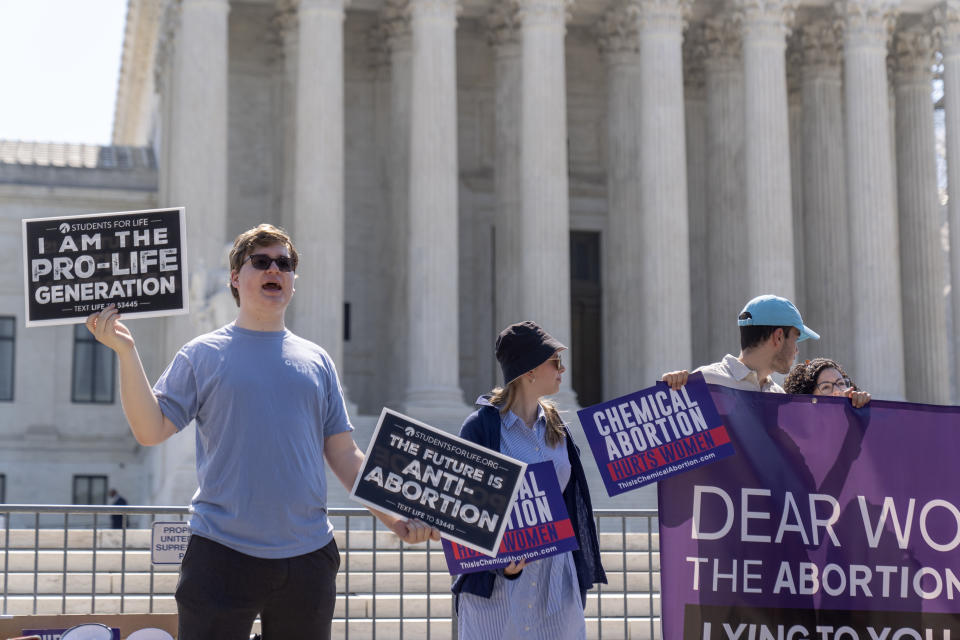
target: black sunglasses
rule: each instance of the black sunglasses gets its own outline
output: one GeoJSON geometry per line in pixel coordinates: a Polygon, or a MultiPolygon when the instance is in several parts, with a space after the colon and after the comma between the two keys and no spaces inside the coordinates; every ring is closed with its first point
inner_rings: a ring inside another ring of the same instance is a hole
{"type": "Polygon", "coordinates": [[[296,266],[290,257],[286,256],[279,256],[275,257],[264,254],[252,254],[245,258],[244,263],[248,260],[255,269],[260,270],[267,270],[275,262],[279,271],[284,272],[294,271],[296,266]]]}

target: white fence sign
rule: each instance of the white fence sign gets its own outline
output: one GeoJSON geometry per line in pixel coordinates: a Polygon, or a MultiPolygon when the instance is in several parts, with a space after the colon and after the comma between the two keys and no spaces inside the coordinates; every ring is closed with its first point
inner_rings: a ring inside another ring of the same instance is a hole
{"type": "Polygon", "coordinates": [[[184,521],[176,521],[172,522],[153,522],[151,545],[151,559],[153,564],[180,564],[187,549],[191,534],[188,523],[184,521]]]}

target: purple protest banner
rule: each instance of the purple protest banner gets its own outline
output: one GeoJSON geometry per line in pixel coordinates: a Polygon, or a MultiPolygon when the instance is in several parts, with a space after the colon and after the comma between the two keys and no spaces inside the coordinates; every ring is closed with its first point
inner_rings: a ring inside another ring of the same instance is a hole
{"type": "Polygon", "coordinates": [[[508,566],[511,562],[526,559],[531,561],[579,549],[574,531],[567,512],[553,463],[548,461],[528,465],[515,501],[508,513],[507,525],[496,557],[491,557],[446,539],[441,540],[449,572],[453,575],[496,569],[508,566]]]}
{"type": "Polygon", "coordinates": [[[944,640],[960,638],[960,483],[956,478],[960,409],[873,400],[864,409],[853,409],[849,399],[738,391],[710,384],[712,396],[738,455],[659,483],[663,638],[690,640],[775,639],[784,640],[944,640]]]}
{"type": "Polygon", "coordinates": [[[686,385],[679,391],[672,391],[663,381],[652,387],[580,410],[578,416],[609,496],[614,496],[733,455],[734,450],[722,421],[715,408],[702,374],[691,374],[686,385]]]}

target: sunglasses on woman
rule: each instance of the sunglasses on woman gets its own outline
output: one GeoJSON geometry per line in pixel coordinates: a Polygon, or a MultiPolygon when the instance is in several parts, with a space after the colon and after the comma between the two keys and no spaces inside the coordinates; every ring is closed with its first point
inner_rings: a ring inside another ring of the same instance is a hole
{"type": "Polygon", "coordinates": [[[264,254],[252,254],[246,257],[244,262],[249,260],[252,266],[258,270],[267,270],[275,262],[279,271],[284,272],[294,271],[296,266],[290,257],[286,256],[279,256],[275,257],[264,254]]]}

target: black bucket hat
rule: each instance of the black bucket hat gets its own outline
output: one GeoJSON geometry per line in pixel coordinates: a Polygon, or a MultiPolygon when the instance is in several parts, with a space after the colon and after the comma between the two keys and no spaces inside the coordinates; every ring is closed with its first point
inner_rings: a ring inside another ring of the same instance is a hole
{"type": "Polygon", "coordinates": [[[521,375],[535,368],[550,358],[556,352],[568,348],[551,336],[531,320],[512,324],[503,330],[498,336],[495,343],[495,354],[502,370],[505,384],[508,384],[521,375]]]}

